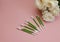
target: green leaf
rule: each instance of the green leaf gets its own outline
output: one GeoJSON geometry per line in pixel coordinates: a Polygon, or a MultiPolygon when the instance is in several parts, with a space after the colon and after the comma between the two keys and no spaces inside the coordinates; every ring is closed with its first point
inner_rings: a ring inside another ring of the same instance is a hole
{"type": "Polygon", "coordinates": [[[44,26],[43,22],[38,15],[37,17],[36,15],[36,18],[40,25],[44,26]]]}
{"type": "Polygon", "coordinates": [[[20,30],[23,30],[21,31],[28,33],[28,34],[32,34],[33,32],[27,29],[24,28],[20,30]]]}
{"type": "Polygon", "coordinates": [[[39,28],[39,25],[38,24],[34,18],[35,17],[31,17],[32,19],[39,28]]]}

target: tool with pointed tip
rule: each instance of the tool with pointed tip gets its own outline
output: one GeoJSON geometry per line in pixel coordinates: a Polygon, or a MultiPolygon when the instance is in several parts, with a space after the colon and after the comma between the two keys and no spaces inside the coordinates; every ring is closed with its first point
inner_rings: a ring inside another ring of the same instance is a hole
{"type": "Polygon", "coordinates": [[[37,26],[37,28],[40,32],[41,30],[41,29],[38,23],[34,17],[32,15],[31,17],[33,21],[34,21],[37,26]]]}
{"type": "Polygon", "coordinates": [[[26,21],[28,26],[34,29],[34,30],[38,30],[37,27],[28,21],[26,21]]]}
{"type": "Polygon", "coordinates": [[[21,25],[21,26],[30,30],[34,31],[35,30],[27,26],[21,25]]]}
{"type": "Polygon", "coordinates": [[[39,31],[31,31],[25,28],[21,29],[17,28],[15,29],[20,30],[26,33],[33,35],[38,35],[35,33],[39,31]]]}
{"type": "Polygon", "coordinates": [[[39,26],[38,24],[32,15],[31,17],[32,19],[39,28],[39,26]]]}
{"type": "Polygon", "coordinates": [[[21,31],[28,33],[29,34],[33,34],[33,32],[27,29],[24,28],[20,30],[23,30],[21,31]]]}
{"type": "Polygon", "coordinates": [[[42,21],[39,16],[36,16],[36,18],[40,25],[44,26],[43,22],[42,21]]]}

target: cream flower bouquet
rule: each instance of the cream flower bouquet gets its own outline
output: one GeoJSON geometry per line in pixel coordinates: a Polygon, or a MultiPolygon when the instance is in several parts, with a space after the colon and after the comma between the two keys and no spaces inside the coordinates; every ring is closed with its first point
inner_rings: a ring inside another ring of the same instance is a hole
{"type": "Polygon", "coordinates": [[[43,17],[42,15],[43,20],[50,22],[54,21],[56,16],[58,16],[60,11],[59,4],[60,1],[58,0],[35,0],[35,3],[38,9],[41,10],[42,10],[43,17]]]}

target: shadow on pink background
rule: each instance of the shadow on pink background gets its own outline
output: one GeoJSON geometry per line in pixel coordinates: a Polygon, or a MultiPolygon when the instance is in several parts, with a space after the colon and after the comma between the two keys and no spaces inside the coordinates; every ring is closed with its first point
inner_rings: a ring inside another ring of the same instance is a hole
{"type": "Polygon", "coordinates": [[[35,5],[34,4],[34,0],[0,0],[0,42],[60,42],[60,18],[59,20],[60,16],[56,17],[56,20],[54,22],[50,23],[45,22],[46,28],[42,30],[43,31],[36,33],[39,35],[33,36],[28,34],[21,31],[19,31],[15,28],[19,27],[20,24],[24,23],[25,20],[27,20],[31,21],[30,16],[34,16],[38,15],[38,12],[35,5]]]}

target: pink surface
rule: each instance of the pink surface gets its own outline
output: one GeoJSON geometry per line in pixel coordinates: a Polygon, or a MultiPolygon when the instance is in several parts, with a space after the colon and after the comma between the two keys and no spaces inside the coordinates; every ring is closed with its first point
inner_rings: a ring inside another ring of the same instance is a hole
{"type": "Polygon", "coordinates": [[[60,18],[59,20],[60,16],[56,17],[56,20],[55,21],[51,23],[46,23],[45,21],[46,29],[43,29],[43,31],[39,32],[38,35],[34,36],[28,34],[21,31],[19,31],[15,28],[19,27],[20,24],[24,23],[24,21],[28,19],[28,20],[32,21],[30,20],[30,16],[32,16],[39,15],[35,13],[39,13],[38,12],[34,4],[34,0],[0,0],[0,42],[60,42],[60,18]]]}

